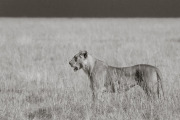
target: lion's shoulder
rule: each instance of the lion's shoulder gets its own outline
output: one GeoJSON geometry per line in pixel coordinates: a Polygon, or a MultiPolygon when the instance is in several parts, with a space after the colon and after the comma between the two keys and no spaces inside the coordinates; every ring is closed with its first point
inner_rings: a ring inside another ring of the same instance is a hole
{"type": "Polygon", "coordinates": [[[94,64],[93,71],[97,73],[98,72],[102,72],[107,70],[108,66],[105,62],[102,61],[97,59],[94,64]]]}

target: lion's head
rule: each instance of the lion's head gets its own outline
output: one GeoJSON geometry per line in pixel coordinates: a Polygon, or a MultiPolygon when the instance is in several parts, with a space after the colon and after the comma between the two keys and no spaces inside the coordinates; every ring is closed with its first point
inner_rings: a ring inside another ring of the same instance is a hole
{"type": "Polygon", "coordinates": [[[78,70],[80,70],[83,66],[86,59],[88,55],[87,51],[83,50],[85,51],[81,51],[75,55],[69,63],[72,68],[73,68],[75,72],[78,70]]]}

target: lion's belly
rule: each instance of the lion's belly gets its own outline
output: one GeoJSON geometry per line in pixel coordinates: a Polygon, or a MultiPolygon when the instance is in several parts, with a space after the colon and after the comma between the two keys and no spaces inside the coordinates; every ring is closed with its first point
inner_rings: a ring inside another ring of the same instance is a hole
{"type": "Polygon", "coordinates": [[[116,87],[118,91],[125,91],[129,90],[129,89],[137,84],[137,83],[132,75],[131,77],[124,76],[120,77],[119,77],[116,82],[116,87]]]}

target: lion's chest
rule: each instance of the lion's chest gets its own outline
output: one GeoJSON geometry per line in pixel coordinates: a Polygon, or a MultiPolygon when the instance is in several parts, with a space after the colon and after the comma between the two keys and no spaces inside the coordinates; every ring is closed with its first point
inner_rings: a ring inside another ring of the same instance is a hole
{"type": "Polygon", "coordinates": [[[107,82],[106,76],[106,72],[97,72],[93,77],[93,84],[94,88],[99,89],[103,87],[104,87],[104,86],[107,82]]]}

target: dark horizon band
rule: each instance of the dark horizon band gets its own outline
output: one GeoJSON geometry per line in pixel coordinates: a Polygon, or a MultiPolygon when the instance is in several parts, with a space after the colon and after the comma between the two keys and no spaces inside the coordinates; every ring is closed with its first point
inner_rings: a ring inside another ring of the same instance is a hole
{"type": "Polygon", "coordinates": [[[178,0],[1,0],[0,3],[0,17],[180,17],[180,1],[178,0]]]}

